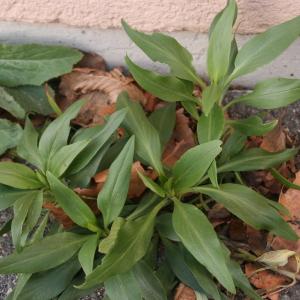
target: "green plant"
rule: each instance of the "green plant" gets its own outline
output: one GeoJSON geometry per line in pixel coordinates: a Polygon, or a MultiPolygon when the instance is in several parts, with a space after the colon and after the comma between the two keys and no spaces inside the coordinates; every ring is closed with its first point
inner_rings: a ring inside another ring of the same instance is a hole
{"type": "MultiPolygon", "coordinates": [[[[0,163],[1,208],[14,206],[16,214],[12,222],[12,233],[20,251],[0,260],[0,273],[21,273],[17,286],[9,299],[75,299],[104,284],[108,299],[168,299],[178,280],[193,288],[196,292],[214,299],[226,299],[226,293],[234,294],[239,287],[250,299],[260,299],[259,295],[253,290],[237,262],[232,258],[224,240],[217,235],[204,210],[208,203],[212,200],[222,204],[228,211],[256,229],[262,229],[291,240],[297,240],[297,236],[281,216],[287,213],[284,207],[240,183],[240,172],[274,168],[293,157],[299,149],[288,149],[278,153],[270,153],[258,148],[247,149],[244,144],[248,136],[265,134],[276,126],[276,121],[265,123],[257,116],[238,121],[225,119],[225,112],[230,106],[240,102],[259,108],[274,108],[288,105],[300,98],[300,79],[270,79],[258,84],[252,92],[238,98],[223,107],[223,98],[232,80],[270,62],[294,41],[300,34],[300,17],[274,27],[252,39],[238,51],[233,32],[237,9],[235,1],[229,0],[227,6],[215,18],[211,26],[207,63],[210,85],[199,77],[192,65],[192,56],[173,38],[160,34],[147,35],[131,28],[123,21],[123,26],[130,37],[152,60],[169,64],[171,75],[162,75],[141,68],[126,57],[127,66],[137,82],[147,91],[168,102],[180,102],[197,123],[197,136],[199,144],[185,152],[173,167],[166,167],[162,161],[162,152],[174,130],[175,104],[171,103],[147,116],[139,103],[130,100],[126,93],[119,94],[116,111],[103,127],[94,127],[72,132],[69,145],[70,122],[77,114],[83,102],[77,102],[50,124],[42,133],[40,138],[27,118],[22,140],[17,149],[17,154],[35,167],[31,168],[19,164],[4,162],[0,163]],[[113,133],[122,124],[126,131],[123,149],[110,160],[108,177],[97,198],[97,203],[102,215],[97,216],[71,188],[80,186],[86,187],[97,170],[100,162],[115,141],[113,133]],[[42,238],[47,217],[39,221],[39,227],[27,238],[39,218],[44,197],[59,204],[76,225],[70,230],[51,229],[49,236],[42,238]],[[156,172],[157,180],[153,180],[141,173],[138,174],[148,190],[136,205],[127,199],[130,171],[133,159],[137,158],[156,172]],[[194,85],[199,85],[202,89],[201,98],[193,95],[194,85]]],[[[277,176],[285,184],[285,180],[277,176]]]]}

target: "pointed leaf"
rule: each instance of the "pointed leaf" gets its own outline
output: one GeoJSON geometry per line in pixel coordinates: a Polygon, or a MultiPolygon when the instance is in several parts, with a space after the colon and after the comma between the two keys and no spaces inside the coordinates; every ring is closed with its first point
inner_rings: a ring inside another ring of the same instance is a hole
{"type": "Polygon", "coordinates": [[[197,191],[206,194],[218,202],[224,205],[228,210],[248,224],[256,229],[260,230],[265,229],[277,235],[285,237],[287,239],[293,240],[297,239],[297,235],[293,231],[289,225],[285,222],[274,207],[270,204],[268,199],[259,194],[252,189],[242,185],[229,183],[220,185],[218,189],[208,186],[202,186],[197,188],[197,191]]]}
{"type": "Polygon", "coordinates": [[[128,111],[123,123],[126,128],[135,136],[135,150],[138,155],[144,160],[152,166],[159,174],[163,174],[163,169],[161,161],[161,148],[160,141],[158,133],[147,118],[140,104],[135,102],[131,101],[126,93],[119,94],[117,105],[118,109],[127,107],[128,111]]]}
{"type": "Polygon", "coordinates": [[[211,85],[207,87],[203,90],[202,99],[202,109],[205,116],[208,116],[214,106],[217,105],[220,101],[224,91],[223,90],[220,86],[214,83],[211,84],[211,85]]]}
{"type": "Polygon", "coordinates": [[[89,143],[90,141],[88,140],[86,141],[82,141],[76,142],[72,144],[64,146],[57,151],[51,158],[48,167],[48,171],[49,171],[54,175],[58,177],[62,176],[64,173],[68,168],[76,157],[84,150],[89,143]]]}
{"type": "Polygon", "coordinates": [[[149,119],[151,123],[156,129],[159,134],[162,148],[163,149],[171,137],[175,126],[176,116],[176,107],[175,103],[171,103],[169,104],[156,110],[150,115],[149,119]]]}
{"type": "Polygon", "coordinates": [[[139,261],[146,254],[152,235],[156,216],[158,212],[165,204],[165,202],[160,202],[149,214],[134,221],[126,221],[121,228],[118,234],[118,237],[113,247],[110,251],[104,258],[101,264],[94,269],[94,271],[87,276],[85,282],[78,288],[89,288],[105,281],[115,275],[129,271],[135,263],[139,261]]]}
{"type": "Polygon", "coordinates": [[[210,273],[214,275],[223,286],[232,293],[235,293],[235,289],[232,278],[226,265],[225,258],[220,250],[221,246],[220,242],[211,224],[201,210],[190,204],[185,204],[178,201],[175,202],[175,207],[173,215],[173,224],[175,231],[180,238],[186,249],[203,265],[208,269],[210,273]]]}
{"type": "Polygon", "coordinates": [[[198,100],[192,96],[193,89],[193,85],[191,82],[185,81],[173,76],[161,75],[152,71],[145,69],[140,67],[130,60],[130,59],[127,55],[125,59],[128,68],[130,72],[139,85],[152,94],[161,99],[169,102],[184,101],[191,101],[195,102],[198,100]]]}
{"type": "Polygon", "coordinates": [[[197,281],[202,289],[204,290],[206,294],[210,295],[213,299],[217,300],[221,300],[221,298],[216,284],[215,284],[211,275],[205,268],[205,267],[198,262],[195,258],[186,251],[185,254],[185,260],[189,268],[197,281]]]}
{"type": "Polygon", "coordinates": [[[165,196],[165,192],[157,183],[147,176],[146,176],[142,173],[138,171],[138,174],[140,178],[143,182],[145,186],[158,195],[163,198],[165,196]]]}
{"type": "Polygon", "coordinates": [[[252,135],[260,136],[265,134],[273,129],[274,129],[278,122],[279,121],[275,120],[269,122],[263,123],[262,119],[260,117],[256,116],[252,116],[245,119],[239,120],[230,120],[229,123],[232,126],[237,130],[248,136],[254,136],[252,135]]]}
{"type": "MultiPolygon", "coordinates": [[[[24,112],[33,112],[44,115],[48,115],[54,112],[49,104],[47,96],[45,90],[45,86],[31,86],[27,85],[25,86],[20,86],[12,88],[5,88],[6,92],[11,95],[16,103],[20,105],[24,112]]],[[[54,95],[54,91],[49,87],[46,88],[54,95]]]]}
{"type": "Polygon", "coordinates": [[[216,157],[221,151],[221,147],[220,146],[222,142],[218,140],[214,140],[194,147],[185,152],[182,156],[176,163],[173,168],[173,173],[174,179],[173,184],[176,190],[179,190],[185,188],[190,187],[198,183],[205,174],[211,164],[216,157]]]}
{"type": "Polygon", "coordinates": [[[203,143],[208,142],[212,140],[220,139],[223,133],[225,123],[224,114],[222,108],[218,105],[216,103],[210,112],[206,117],[203,113],[200,117],[197,124],[197,135],[199,143],[203,143]]]}
{"type": "Polygon", "coordinates": [[[0,107],[8,112],[15,117],[19,119],[23,119],[25,116],[25,112],[23,108],[16,102],[13,96],[9,94],[7,90],[3,87],[0,87],[0,107]]]}
{"type": "Polygon", "coordinates": [[[125,273],[116,275],[108,279],[104,284],[105,288],[105,292],[109,297],[109,299],[136,300],[141,300],[142,298],[138,283],[131,269],[130,271],[125,273]]]}
{"type": "Polygon", "coordinates": [[[37,143],[38,145],[38,134],[29,118],[27,116],[25,123],[25,125],[22,138],[21,138],[20,142],[17,147],[17,151],[18,155],[26,160],[35,166],[41,169],[42,167],[42,161],[38,148],[37,143]]]}
{"type": "Polygon", "coordinates": [[[260,82],[255,86],[253,91],[245,95],[238,98],[238,101],[250,106],[255,107],[261,109],[273,109],[287,106],[287,105],[291,104],[300,99],[300,79],[274,78],[272,79],[268,79],[260,82]]]}
{"type": "Polygon", "coordinates": [[[235,0],[229,0],[224,10],[220,13],[217,16],[213,23],[213,27],[210,31],[209,43],[207,59],[207,63],[208,73],[210,78],[213,82],[217,82],[224,78],[227,73],[229,68],[233,36],[233,26],[236,16],[237,6],[235,0]]]}
{"type": "Polygon", "coordinates": [[[9,121],[4,119],[0,119],[0,155],[1,155],[7,151],[7,150],[16,147],[20,142],[20,138],[21,140],[23,130],[19,124],[15,123],[9,121]]]}
{"type": "MultiPolygon", "coordinates": [[[[91,140],[89,144],[76,158],[73,162],[68,170],[69,175],[75,174],[81,170],[89,164],[92,159],[96,156],[99,151],[107,142],[111,137],[116,130],[117,130],[124,119],[125,115],[127,114],[127,110],[119,110],[112,114],[103,128],[95,127],[97,128],[89,128],[89,133],[91,140]]],[[[82,138],[77,137],[74,141],[83,140],[83,136],[82,138]]],[[[89,139],[89,135],[85,135],[84,139],[89,139]]]]}
{"type": "Polygon", "coordinates": [[[98,226],[97,224],[97,220],[94,214],[90,208],[78,195],[65,185],[51,173],[48,171],[46,175],[49,183],[51,192],[54,194],[55,198],[58,203],[66,213],[74,222],[80,226],[88,229],[93,231],[97,231],[98,226]]]}
{"type": "Polygon", "coordinates": [[[72,257],[79,249],[86,239],[86,236],[83,236],[68,232],[59,233],[46,237],[42,240],[24,248],[21,253],[14,253],[0,260],[0,271],[2,274],[19,273],[35,273],[51,269],[63,263],[72,257]]]}
{"type": "Polygon", "coordinates": [[[84,102],[83,100],[79,100],[74,103],[61,115],[56,119],[50,123],[43,133],[40,139],[39,144],[39,150],[44,162],[45,169],[47,167],[48,161],[50,157],[62,147],[66,145],[68,138],[70,130],[70,126],[69,124],[72,119],[75,118],[82,106],[83,106],[84,102]]]}
{"type": "Polygon", "coordinates": [[[251,148],[253,149],[248,149],[235,156],[228,162],[218,168],[218,173],[233,171],[238,171],[236,172],[244,171],[261,170],[266,169],[277,166],[286,161],[287,161],[297,154],[298,149],[288,149],[281,152],[275,153],[271,153],[259,148],[251,148]]]}
{"type": "Polygon", "coordinates": [[[43,185],[38,179],[35,172],[28,167],[24,165],[19,163],[9,162],[0,162],[0,183],[13,187],[20,189],[37,189],[43,187],[43,185]]]}
{"type": "Polygon", "coordinates": [[[192,55],[172,37],[159,33],[154,33],[151,35],[145,34],[136,30],[132,29],[123,19],[122,22],[123,27],[128,35],[131,39],[138,47],[142,49],[144,53],[154,61],[156,61],[170,65],[171,72],[173,75],[182,79],[188,80],[196,83],[198,79],[196,72],[192,64],[192,55]]]}
{"type": "Polygon", "coordinates": [[[122,150],[119,155],[113,163],[109,169],[108,177],[102,189],[98,195],[97,202],[98,206],[102,213],[104,221],[104,225],[107,226],[118,217],[126,201],[128,192],[130,179],[131,169],[133,161],[134,149],[134,145],[135,141],[134,136],[132,136],[122,150]]]}
{"type": "Polygon", "coordinates": [[[140,288],[143,299],[148,300],[168,300],[167,295],[165,290],[160,281],[153,271],[146,262],[142,260],[142,261],[138,262],[133,268],[133,272],[136,279],[140,288]]]}
{"type": "Polygon", "coordinates": [[[0,84],[7,86],[34,85],[40,85],[44,82],[50,79],[71,71],[73,65],[81,59],[82,55],[78,50],[60,46],[50,46],[33,44],[21,45],[10,45],[2,44],[0,47],[0,67],[2,71],[0,78],[0,84]]]}
{"type": "Polygon", "coordinates": [[[258,68],[264,65],[269,63],[282,53],[285,49],[289,47],[292,42],[299,37],[300,31],[300,16],[299,16],[291,20],[276,26],[272,27],[266,31],[256,36],[246,43],[239,51],[236,58],[235,63],[235,68],[231,76],[230,80],[254,71],[258,68]]]}
{"type": "Polygon", "coordinates": [[[97,247],[98,238],[97,234],[93,234],[95,235],[90,235],[81,248],[78,254],[78,259],[82,267],[82,268],[86,275],[87,275],[92,272],[93,269],[94,257],[97,247]]]}

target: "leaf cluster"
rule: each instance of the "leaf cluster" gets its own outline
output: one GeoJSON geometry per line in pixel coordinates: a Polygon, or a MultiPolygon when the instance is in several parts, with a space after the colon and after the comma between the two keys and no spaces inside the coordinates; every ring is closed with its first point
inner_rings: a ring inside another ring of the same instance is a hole
{"type": "MultiPolygon", "coordinates": [[[[285,106],[300,98],[300,79],[272,78],[257,84],[253,91],[234,100],[226,106],[222,105],[224,96],[232,81],[238,77],[249,73],[270,62],[283,52],[300,34],[300,17],[274,27],[248,41],[242,48],[238,50],[233,31],[238,6],[234,0],[229,0],[226,6],[215,18],[210,28],[207,67],[210,83],[206,83],[197,73],[192,64],[192,55],[173,38],[159,33],[148,35],[133,29],[123,20],[123,27],[133,41],[151,60],[167,64],[171,74],[163,75],[139,67],[127,55],[126,63],[135,80],[147,91],[168,103],[148,116],[138,102],[132,101],[126,93],[119,94],[115,112],[106,121],[104,125],[74,130],[69,123],[77,114],[85,101],[77,101],[39,133],[27,117],[17,155],[26,161],[26,165],[13,162],[0,162],[0,210],[13,206],[15,216],[9,225],[16,250],[13,254],[0,260],[0,274],[19,273],[18,285],[8,299],[76,299],[97,287],[105,286],[107,299],[168,299],[179,280],[201,295],[219,300],[236,293],[237,287],[252,299],[260,299],[259,295],[253,290],[238,264],[232,257],[223,239],[219,237],[207,216],[205,208],[212,201],[223,205],[229,212],[256,229],[263,230],[290,240],[298,240],[297,236],[282,216],[287,213],[284,207],[239,182],[240,172],[274,168],[293,157],[299,150],[293,148],[272,154],[259,148],[245,148],[246,137],[264,135],[276,126],[277,120],[265,123],[258,115],[241,120],[227,120],[226,111],[230,106],[241,102],[257,108],[275,108],[285,106]],[[179,102],[197,123],[196,137],[198,144],[185,152],[173,166],[166,166],[161,156],[174,131],[176,108],[175,102],[179,102]],[[139,172],[140,178],[148,190],[138,201],[132,202],[128,197],[132,164],[137,159],[156,173],[155,181],[139,172]],[[42,214],[44,201],[51,202],[60,207],[75,224],[71,230],[53,226],[48,235],[44,237],[48,216],[42,214]],[[73,192],[75,187],[87,188],[92,178],[106,159],[110,161],[107,178],[96,199],[86,199],[73,192]],[[87,200],[94,201],[100,211],[99,215],[87,205],[87,200]],[[122,139],[117,137],[116,131],[120,126],[126,130],[122,139]],[[200,97],[193,93],[195,85],[203,89],[200,97]],[[117,144],[120,151],[111,151],[117,144]]],[[[51,66],[57,59],[55,50],[46,70],[37,65],[33,73],[26,69],[18,75],[17,84],[38,84],[67,70],[51,66]],[[31,77],[31,82],[24,80],[31,77]]],[[[15,77],[4,69],[0,81],[9,88],[14,86],[15,77]]],[[[27,49],[17,48],[13,51],[24,53],[25,62],[20,62],[20,69],[26,61],[27,49]]],[[[286,180],[276,176],[285,184],[286,180]]]]}

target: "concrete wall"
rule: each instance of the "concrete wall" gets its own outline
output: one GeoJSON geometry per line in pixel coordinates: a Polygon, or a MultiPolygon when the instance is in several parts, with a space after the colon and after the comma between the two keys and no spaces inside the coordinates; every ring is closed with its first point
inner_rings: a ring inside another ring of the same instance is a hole
{"type": "MultiPolygon", "coordinates": [[[[86,27],[95,27],[103,29],[120,27],[120,19],[123,18],[140,29],[147,30],[176,31],[183,30],[201,32],[207,32],[210,23],[215,14],[225,6],[227,0],[1,0],[0,21],[12,21],[38,23],[60,23],[73,26],[86,27]]],[[[245,34],[256,33],[266,29],[271,26],[285,21],[300,14],[300,0],[238,0],[239,11],[238,28],[238,32],[245,34]]]]}
{"type": "MultiPolygon", "coordinates": [[[[130,40],[120,28],[120,19],[124,18],[133,26],[143,30],[151,31],[155,30],[168,31],[193,54],[195,66],[200,74],[206,75],[206,52],[208,45],[207,31],[213,16],[225,6],[227,0],[86,0],[0,0],[0,42],[11,43],[29,43],[60,44],[71,46],[86,51],[96,52],[103,56],[110,67],[124,65],[124,57],[126,52],[138,63],[146,67],[162,71],[167,71],[167,67],[160,64],[153,64],[130,40]]],[[[251,36],[244,34],[254,34],[262,31],[271,26],[285,21],[300,14],[300,0],[238,0],[239,13],[237,32],[237,40],[239,45],[245,43],[251,36]]],[[[300,78],[300,37],[288,50],[271,64],[249,75],[238,79],[235,83],[247,86],[251,86],[259,80],[277,76],[293,78],[300,78]]]]}

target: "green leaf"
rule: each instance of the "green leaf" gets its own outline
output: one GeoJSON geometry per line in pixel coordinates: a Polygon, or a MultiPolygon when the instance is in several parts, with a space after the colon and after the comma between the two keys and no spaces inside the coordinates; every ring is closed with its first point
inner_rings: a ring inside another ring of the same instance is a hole
{"type": "Polygon", "coordinates": [[[251,286],[248,279],[242,271],[238,263],[232,260],[230,260],[227,265],[228,265],[230,271],[234,281],[235,285],[244,292],[244,294],[248,296],[251,299],[256,300],[260,300],[262,299],[251,286]]]}
{"type": "Polygon", "coordinates": [[[156,61],[170,65],[171,72],[174,76],[197,83],[198,79],[197,73],[192,65],[192,55],[172,37],[159,33],[154,33],[151,35],[145,34],[134,29],[129,26],[123,19],[122,22],[123,27],[128,35],[131,39],[138,47],[142,49],[144,53],[154,61],[156,61]]]}
{"type": "Polygon", "coordinates": [[[39,219],[42,210],[43,198],[43,193],[40,189],[40,191],[33,191],[27,194],[27,196],[19,199],[14,203],[14,217],[12,223],[11,229],[12,239],[15,246],[17,250],[20,250],[26,243],[27,238],[29,234],[33,229],[37,223],[39,219]]]}
{"type": "Polygon", "coordinates": [[[264,65],[269,63],[282,53],[285,49],[289,47],[291,43],[299,37],[300,31],[300,16],[281,24],[273,27],[262,33],[256,36],[246,43],[239,51],[236,58],[235,63],[235,68],[233,72],[230,77],[229,81],[230,81],[238,77],[254,71],[258,68],[264,65]]]}
{"type": "MultiPolygon", "coordinates": [[[[19,86],[12,88],[5,88],[6,92],[11,96],[12,96],[16,104],[17,104],[23,109],[24,113],[23,117],[18,118],[24,118],[26,112],[33,112],[44,115],[48,115],[54,112],[53,111],[48,101],[44,86],[19,86]]],[[[52,94],[54,94],[54,91],[48,87],[52,94]]]]}
{"type": "Polygon", "coordinates": [[[121,212],[126,200],[129,187],[131,169],[133,161],[134,149],[134,145],[135,141],[134,136],[132,136],[122,150],[118,156],[109,169],[108,177],[102,189],[98,195],[97,201],[99,209],[102,213],[104,221],[104,224],[106,227],[119,216],[120,212],[121,212]]]}
{"type": "Polygon", "coordinates": [[[211,84],[211,85],[207,87],[203,90],[202,99],[202,109],[205,116],[208,116],[214,106],[220,102],[221,98],[223,95],[223,89],[218,85],[214,83],[211,84]]]}
{"type": "Polygon", "coordinates": [[[257,116],[252,116],[245,119],[239,120],[232,120],[228,121],[229,124],[237,130],[248,136],[255,136],[253,135],[259,136],[263,135],[275,128],[278,122],[277,120],[269,121],[271,122],[263,123],[263,122],[261,118],[257,116]]]}
{"type": "Polygon", "coordinates": [[[286,187],[298,190],[300,190],[300,185],[295,184],[291,182],[283,176],[275,169],[273,168],[269,171],[271,171],[272,176],[276,179],[282,184],[286,187]]]}
{"type": "Polygon", "coordinates": [[[232,47],[233,35],[233,26],[235,21],[237,10],[237,6],[235,0],[229,0],[226,7],[222,12],[218,14],[213,23],[210,32],[208,52],[207,59],[207,67],[209,76],[212,81],[216,83],[223,79],[227,75],[230,64],[231,51],[232,47]]]}
{"type": "Polygon", "coordinates": [[[197,188],[198,192],[206,194],[218,202],[224,205],[228,210],[248,224],[256,229],[260,230],[265,229],[275,234],[291,240],[297,239],[297,235],[293,231],[289,225],[285,222],[274,207],[270,204],[268,199],[257,193],[252,189],[242,185],[229,183],[220,185],[218,190],[210,186],[202,186],[197,188]]]}
{"type": "Polygon", "coordinates": [[[138,262],[133,268],[133,272],[138,283],[140,288],[143,299],[148,300],[167,300],[167,294],[162,284],[152,269],[146,262],[142,260],[142,261],[138,262]]]}
{"type": "Polygon", "coordinates": [[[44,239],[26,247],[25,247],[21,253],[14,253],[0,260],[0,271],[2,274],[21,273],[34,273],[48,270],[62,264],[71,258],[79,249],[86,239],[86,236],[83,236],[68,232],[64,232],[45,237],[44,239]]]}
{"type": "Polygon", "coordinates": [[[198,108],[197,103],[190,101],[181,101],[181,104],[186,111],[196,120],[198,121],[199,117],[198,108]]]}
{"type": "Polygon", "coordinates": [[[80,171],[90,163],[92,159],[96,156],[100,149],[106,144],[113,134],[119,127],[127,113],[127,109],[117,111],[110,116],[107,122],[103,128],[96,127],[94,128],[89,128],[88,135],[81,136],[74,139],[74,142],[78,141],[83,140],[89,139],[89,134],[91,139],[89,144],[76,158],[73,162],[68,170],[68,174],[71,175],[78,173],[80,171]]]}
{"type": "Polygon", "coordinates": [[[16,285],[13,291],[9,296],[11,295],[12,296],[5,299],[7,300],[11,299],[13,300],[17,300],[20,294],[24,288],[24,286],[25,286],[32,275],[33,274],[19,274],[18,277],[16,285]]]}
{"type": "Polygon", "coordinates": [[[29,196],[27,195],[31,195],[35,193],[37,191],[26,191],[14,188],[4,185],[0,184],[0,210],[3,210],[13,205],[19,199],[24,197],[25,198],[29,196]]]}
{"type": "Polygon", "coordinates": [[[72,259],[63,264],[62,265],[48,271],[39,273],[32,275],[32,276],[22,291],[19,300],[37,300],[41,299],[46,300],[52,300],[65,290],[67,286],[71,283],[72,279],[79,270],[80,266],[76,258],[72,258],[72,259]]]}
{"type": "Polygon", "coordinates": [[[208,269],[210,273],[214,275],[223,286],[232,293],[235,293],[235,289],[234,284],[226,264],[225,258],[220,250],[221,245],[219,240],[213,227],[205,215],[197,208],[194,205],[181,203],[177,199],[175,202],[175,208],[173,214],[173,224],[175,231],[188,251],[203,265],[208,269]]]}
{"type": "Polygon", "coordinates": [[[23,131],[20,125],[16,123],[13,123],[5,119],[0,119],[0,156],[4,153],[9,149],[16,147],[20,141],[22,134],[23,131]]]}
{"type": "MultiPolygon", "coordinates": [[[[139,202],[136,208],[127,218],[129,220],[133,220],[145,215],[146,214],[150,212],[159,202],[161,200],[158,196],[157,194],[153,193],[150,191],[149,191],[145,193],[139,202]]],[[[1,196],[1,192],[0,194],[1,196]]]]}
{"type": "Polygon", "coordinates": [[[97,247],[98,237],[97,233],[93,235],[89,236],[85,242],[82,246],[78,254],[78,259],[82,267],[82,268],[86,275],[87,275],[92,272],[93,269],[94,257],[97,247]]]}
{"type": "Polygon", "coordinates": [[[217,174],[218,172],[217,167],[215,159],[210,166],[208,170],[208,176],[211,182],[214,187],[218,188],[218,179],[217,174]]]}
{"type": "Polygon", "coordinates": [[[166,257],[168,264],[178,279],[185,284],[197,291],[202,291],[202,289],[199,285],[197,281],[189,268],[184,258],[184,255],[182,247],[177,246],[177,244],[171,242],[166,239],[163,239],[163,243],[165,247],[166,257]]]}
{"type": "Polygon", "coordinates": [[[247,136],[238,131],[234,131],[229,137],[224,144],[218,163],[221,165],[228,161],[230,158],[236,155],[244,148],[247,138],[247,136]]]}
{"type": "Polygon", "coordinates": [[[180,240],[174,229],[172,221],[172,214],[170,213],[164,213],[157,217],[156,222],[156,227],[161,237],[169,239],[169,240],[179,242],[180,240]]]}
{"type": "Polygon", "coordinates": [[[118,237],[113,247],[107,255],[103,259],[101,265],[97,266],[92,273],[91,273],[86,277],[86,281],[78,287],[85,289],[96,285],[107,280],[109,278],[118,274],[128,272],[136,262],[143,258],[147,251],[152,235],[156,216],[159,211],[166,203],[162,201],[146,216],[133,221],[126,221],[121,228],[118,234],[118,237]]]}
{"type": "Polygon", "coordinates": [[[77,224],[82,227],[84,227],[92,231],[98,231],[97,219],[92,211],[88,205],[72,190],[65,185],[51,173],[47,171],[46,175],[49,183],[51,192],[53,193],[57,202],[69,217],[77,224]]]}
{"type": "Polygon", "coordinates": [[[76,142],[72,144],[64,146],[57,151],[50,159],[48,166],[48,170],[54,175],[58,177],[62,176],[74,160],[86,147],[89,143],[90,141],[88,140],[86,141],[82,141],[76,142]]]}
{"type": "Polygon", "coordinates": [[[287,161],[297,154],[298,149],[288,149],[281,152],[275,153],[271,153],[259,148],[251,148],[253,149],[248,149],[235,156],[228,162],[218,168],[218,172],[220,173],[232,171],[238,171],[236,172],[245,171],[262,170],[277,166],[286,161],[287,161]]]}
{"type": "Polygon", "coordinates": [[[136,102],[130,100],[127,93],[123,93],[119,95],[117,105],[118,109],[127,107],[128,111],[123,123],[126,128],[135,136],[135,150],[138,155],[144,160],[152,166],[160,175],[164,173],[161,161],[161,146],[158,132],[156,130],[152,125],[146,116],[140,104],[136,102]]]}
{"type": "Polygon", "coordinates": [[[19,143],[17,147],[17,151],[18,155],[35,166],[41,169],[42,167],[42,160],[37,146],[38,142],[38,134],[29,118],[27,116],[25,123],[23,134],[19,143]]]}
{"type": "Polygon", "coordinates": [[[9,162],[0,162],[0,183],[13,187],[20,189],[37,189],[43,187],[43,185],[38,179],[34,171],[32,170],[28,167],[24,165],[19,163],[9,162]]]}
{"type": "Polygon", "coordinates": [[[177,161],[172,170],[174,178],[173,184],[176,190],[178,190],[189,187],[193,186],[198,183],[205,174],[211,164],[216,157],[221,151],[221,147],[220,146],[222,142],[218,140],[214,140],[194,147],[185,152],[178,161],[177,161]]]}
{"type": "Polygon", "coordinates": [[[300,99],[300,79],[274,78],[272,79],[268,79],[260,82],[255,86],[253,91],[245,95],[237,98],[237,102],[241,102],[247,105],[261,109],[273,109],[287,106],[287,105],[291,104],[300,99]]]}
{"type": "Polygon", "coordinates": [[[113,223],[112,225],[108,236],[100,241],[98,249],[99,252],[102,253],[106,254],[110,252],[110,251],[113,247],[118,237],[119,232],[121,228],[125,221],[123,218],[118,217],[113,223]]]}
{"type": "Polygon", "coordinates": [[[40,85],[44,82],[50,79],[72,71],[72,66],[81,59],[82,55],[79,51],[65,47],[59,46],[49,46],[33,44],[21,45],[12,45],[0,44],[0,65],[1,71],[0,80],[0,84],[5,86],[34,85],[40,85]]]}
{"type": "Polygon", "coordinates": [[[161,186],[157,184],[157,183],[147,176],[142,173],[138,171],[138,174],[140,178],[144,184],[145,186],[158,195],[163,198],[164,196],[165,198],[165,192],[161,187],[161,186]]]}
{"type": "Polygon", "coordinates": [[[111,144],[111,139],[104,144],[96,154],[85,167],[81,169],[78,173],[68,176],[68,178],[70,181],[70,185],[73,187],[79,187],[83,188],[88,186],[92,178],[97,172],[99,168],[100,163],[104,160],[104,158],[109,148],[111,150],[110,146],[111,144]]]}
{"type": "Polygon", "coordinates": [[[25,116],[25,112],[23,108],[16,102],[13,96],[9,94],[7,90],[3,87],[0,87],[0,107],[5,110],[9,112],[10,114],[19,119],[23,119],[25,116]]]}
{"type": "Polygon", "coordinates": [[[189,268],[200,286],[205,292],[206,294],[210,295],[213,299],[217,300],[221,300],[221,298],[217,287],[213,280],[213,279],[210,273],[191,255],[186,251],[185,254],[185,260],[189,268]]]}
{"type": "Polygon", "coordinates": [[[142,68],[137,65],[126,56],[125,60],[128,68],[130,72],[139,85],[147,91],[159,98],[166,101],[170,102],[183,101],[189,101],[196,102],[197,100],[193,95],[192,97],[193,89],[193,85],[191,82],[185,81],[173,76],[161,75],[152,71],[142,68]]]}
{"type": "Polygon", "coordinates": [[[61,115],[56,119],[50,123],[43,133],[40,139],[39,144],[39,151],[44,161],[44,167],[46,168],[49,160],[51,156],[59,150],[59,149],[67,144],[67,142],[70,130],[70,126],[69,124],[72,119],[76,117],[76,116],[85,102],[83,100],[79,100],[74,103],[61,115]]]}
{"type": "Polygon", "coordinates": [[[138,283],[131,269],[130,271],[125,273],[116,275],[112,277],[105,281],[104,285],[105,287],[105,292],[109,297],[109,299],[114,300],[141,300],[142,298],[138,283]]]}
{"type": "Polygon", "coordinates": [[[202,114],[199,119],[197,125],[197,135],[199,143],[203,143],[208,142],[212,140],[220,139],[223,133],[225,123],[224,114],[222,109],[219,105],[215,104],[212,109],[208,115],[202,114]]]}
{"type": "Polygon", "coordinates": [[[162,149],[164,148],[164,147],[170,139],[172,135],[175,126],[176,116],[176,107],[175,103],[170,103],[163,107],[156,110],[150,115],[149,119],[152,125],[154,126],[158,133],[160,138],[162,149]]]}

